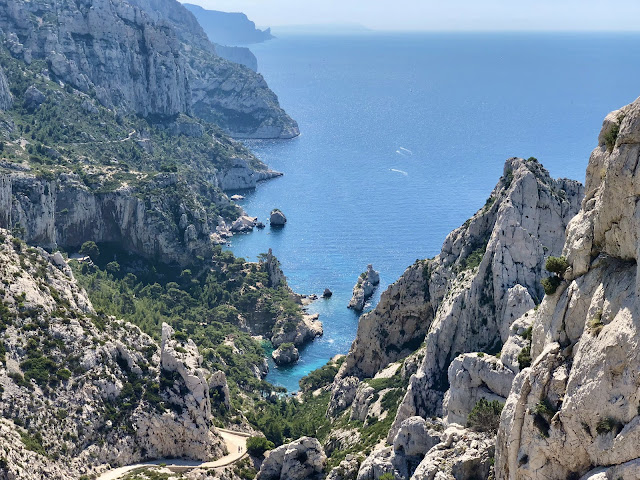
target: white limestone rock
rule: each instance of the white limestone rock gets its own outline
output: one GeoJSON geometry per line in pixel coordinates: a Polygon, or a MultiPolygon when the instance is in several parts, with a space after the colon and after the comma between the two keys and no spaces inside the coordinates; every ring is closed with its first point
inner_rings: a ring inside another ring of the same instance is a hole
{"type": "Polygon", "coordinates": [[[495,447],[493,437],[461,428],[462,427],[454,425],[445,430],[441,437],[441,442],[433,447],[421,462],[411,477],[411,480],[469,480],[489,478],[492,468],[495,447]]]}
{"type": "Polygon", "coordinates": [[[212,229],[205,210],[195,195],[189,194],[178,199],[175,195],[176,184],[184,182],[171,173],[158,174],[153,180],[158,193],[145,200],[140,199],[132,187],[123,187],[115,191],[99,194],[92,192],[76,174],[63,174],[55,180],[51,181],[22,173],[0,174],[0,208],[0,228],[12,228],[19,224],[24,230],[24,239],[29,243],[53,249],[59,246],[69,249],[78,249],[83,242],[90,240],[97,242],[119,242],[122,248],[149,258],[158,259],[166,263],[191,264],[198,255],[205,256],[212,251],[213,244],[210,236],[212,229]],[[173,206],[181,212],[180,226],[176,227],[173,220],[173,206]]]}
{"type": "Polygon", "coordinates": [[[336,381],[333,386],[327,414],[331,418],[348,407],[352,404],[356,396],[356,395],[360,381],[357,377],[346,377],[336,381]]]}
{"type": "Polygon", "coordinates": [[[359,467],[360,466],[357,458],[352,455],[348,454],[345,458],[345,460],[341,461],[339,465],[331,470],[327,476],[325,480],[356,480],[357,475],[359,467]]]}
{"type": "Polygon", "coordinates": [[[24,107],[28,110],[34,110],[42,104],[46,100],[46,96],[37,88],[33,84],[25,91],[24,98],[24,107]]]}
{"type": "Polygon", "coordinates": [[[280,107],[276,96],[268,87],[262,76],[244,67],[220,57],[193,15],[177,2],[166,0],[139,0],[121,1],[97,0],[89,10],[76,0],[60,5],[48,2],[35,3],[24,0],[6,0],[0,10],[0,27],[7,37],[7,46],[13,55],[29,64],[34,59],[44,59],[57,79],[85,93],[94,91],[101,104],[146,116],[154,115],[168,117],[182,113],[196,115],[218,125],[229,133],[245,138],[290,138],[299,134],[298,126],[280,107]]]}
{"type": "Polygon", "coordinates": [[[393,447],[395,453],[407,456],[423,458],[426,453],[437,444],[440,443],[440,437],[443,430],[443,424],[436,420],[426,420],[420,417],[410,417],[403,422],[397,436],[394,438],[393,447]]]}
{"type": "Polygon", "coordinates": [[[635,166],[640,150],[640,101],[636,102],[608,115],[604,122],[597,147],[592,153],[587,170],[585,198],[580,212],[569,224],[564,252],[571,265],[564,282],[555,294],[546,297],[535,314],[531,352],[534,363],[516,376],[501,418],[496,447],[496,479],[589,478],[637,478],[640,437],[639,395],[640,389],[640,352],[638,345],[640,322],[637,264],[640,242],[638,238],[638,213],[633,196],[640,184],[635,166]]]}
{"type": "Polygon", "coordinates": [[[277,349],[272,352],[272,357],[277,366],[288,365],[297,362],[300,356],[297,348],[291,343],[285,343],[280,345],[277,349]]]}
{"type": "Polygon", "coordinates": [[[0,279],[4,285],[3,301],[13,322],[2,331],[6,362],[0,364],[0,414],[5,418],[28,419],[29,435],[40,435],[48,457],[25,451],[20,436],[24,428],[6,420],[0,421],[0,442],[3,446],[3,470],[12,478],[31,480],[43,478],[77,478],[95,473],[102,463],[121,465],[163,456],[199,458],[205,460],[219,458],[224,448],[213,427],[208,406],[208,373],[199,366],[195,345],[187,343],[184,354],[171,342],[169,329],[165,328],[165,344],[162,353],[154,341],[135,326],[110,317],[98,317],[84,291],[79,286],[60,254],[50,255],[40,249],[31,249],[14,239],[8,231],[0,229],[0,279]],[[46,368],[49,378],[32,377],[34,372],[24,363],[28,359],[25,344],[47,344],[47,359],[54,363],[46,368]],[[166,390],[159,389],[160,378],[166,374],[175,376],[173,385],[166,390]],[[171,408],[172,404],[182,409],[182,415],[171,408]],[[29,312],[28,316],[18,315],[19,311],[29,312]],[[137,388],[130,382],[135,376],[137,388]]]}
{"type": "Polygon", "coordinates": [[[319,321],[319,314],[304,314],[301,319],[297,318],[290,319],[284,318],[277,321],[273,329],[273,334],[271,338],[272,344],[277,347],[284,343],[292,343],[298,347],[303,345],[311,341],[317,337],[323,335],[323,326],[321,321],[319,321]],[[292,321],[296,328],[288,327],[292,321]]]}
{"type": "Polygon", "coordinates": [[[251,167],[245,159],[241,158],[235,158],[231,166],[217,173],[217,181],[218,185],[223,191],[236,190],[242,190],[255,189],[258,183],[265,180],[282,176],[282,173],[267,169],[257,170],[251,167]]]}
{"type": "Polygon", "coordinates": [[[366,302],[373,294],[377,285],[380,283],[379,272],[373,270],[372,264],[369,264],[366,271],[362,273],[354,287],[352,297],[347,307],[357,311],[362,311],[366,302]]]}
{"type": "Polygon", "coordinates": [[[413,415],[427,416],[444,414],[442,404],[448,385],[447,370],[452,360],[461,353],[472,351],[496,351],[509,337],[511,324],[532,307],[532,299],[541,299],[543,295],[540,282],[545,274],[544,265],[547,255],[559,255],[562,249],[565,227],[577,211],[583,189],[579,183],[566,180],[552,180],[540,164],[533,160],[511,159],[505,165],[504,176],[490,197],[491,201],[466,224],[448,236],[440,256],[428,263],[429,296],[432,306],[439,299],[425,344],[425,357],[418,371],[412,378],[388,438],[392,439],[402,420],[413,415]],[[465,266],[470,252],[484,250],[477,267],[460,271],[465,266]]]}
{"type": "Polygon", "coordinates": [[[504,404],[509,394],[515,373],[503,365],[501,361],[494,356],[481,353],[469,353],[458,356],[449,366],[448,373],[450,388],[446,395],[443,409],[447,414],[447,422],[466,425],[468,415],[479,400],[484,398],[490,401],[496,400],[504,404]]]}
{"type": "MultiPolygon", "coordinates": [[[[357,386],[355,396],[352,403],[352,408],[350,416],[351,420],[365,421],[369,413],[369,409],[374,399],[375,389],[370,386],[367,383],[363,382],[357,386]]],[[[340,408],[336,405],[331,409],[335,412],[339,412],[340,408]]]]}
{"type": "Polygon", "coordinates": [[[235,233],[248,232],[252,231],[257,221],[257,217],[251,217],[246,215],[242,215],[235,220],[230,227],[230,231],[235,233]]]}
{"type": "MultiPolygon", "coordinates": [[[[432,329],[425,354],[434,371],[430,378],[443,385],[428,403],[433,413],[438,409],[447,384],[438,380],[445,377],[449,362],[459,353],[496,348],[507,339],[510,324],[543,297],[541,285],[546,255],[561,255],[565,226],[578,211],[584,188],[579,183],[563,179],[554,181],[537,161],[513,158],[506,162],[503,176],[483,208],[461,227],[452,232],[444,242],[441,253],[433,259],[417,262],[408,268],[400,278],[384,292],[376,309],[361,317],[355,341],[338,376],[372,377],[378,370],[418,349],[428,331],[432,329]]],[[[406,417],[422,411],[421,405],[416,410],[412,400],[407,406],[406,417]]],[[[420,392],[427,392],[434,387],[420,386],[420,392]]]]}
{"type": "Polygon", "coordinates": [[[275,209],[271,211],[270,216],[270,225],[273,226],[280,227],[285,225],[287,221],[287,219],[285,215],[279,210],[275,209]]]}
{"type": "Polygon", "coordinates": [[[300,480],[320,478],[325,467],[326,459],[323,449],[317,439],[309,437],[301,437],[295,441],[281,446],[268,452],[265,459],[262,464],[256,480],[300,480]]]}

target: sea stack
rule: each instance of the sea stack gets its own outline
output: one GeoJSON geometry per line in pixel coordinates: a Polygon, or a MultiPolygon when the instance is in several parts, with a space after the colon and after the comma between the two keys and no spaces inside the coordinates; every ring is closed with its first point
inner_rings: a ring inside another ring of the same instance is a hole
{"type": "Polygon", "coordinates": [[[366,302],[373,294],[377,285],[379,284],[379,272],[374,270],[371,264],[369,264],[366,271],[361,274],[353,289],[352,298],[349,303],[348,308],[358,311],[362,311],[366,302]]]}
{"type": "Polygon", "coordinates": [[[285,225],[287,221],[286,216],[278,209],[274,209],[271,211],[270,218],[270,225],[273,226],[281,227],[285,225]]]}

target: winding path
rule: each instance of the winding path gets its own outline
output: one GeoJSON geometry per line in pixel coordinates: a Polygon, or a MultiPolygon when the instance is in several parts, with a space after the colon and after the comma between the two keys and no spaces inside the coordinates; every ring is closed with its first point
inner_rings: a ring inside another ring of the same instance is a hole
{"type": "Polygon", "coordinates": [[[175,472],[182,472],[197,468],[216,468],[225,467],[234,463],[247,456],[246,444],[247,438],[252,435],[249,434],[218,428],[216,430],[224,440],[229,454],[217,460],[208,462],[202,462],[186,460],[166,459],[160,459],[126,466],[106,471],[96,478],[99,480],[117,480],[126,474],[138,469],[148,467],[157,466],[161,464],[167,468],[175,472]]]}

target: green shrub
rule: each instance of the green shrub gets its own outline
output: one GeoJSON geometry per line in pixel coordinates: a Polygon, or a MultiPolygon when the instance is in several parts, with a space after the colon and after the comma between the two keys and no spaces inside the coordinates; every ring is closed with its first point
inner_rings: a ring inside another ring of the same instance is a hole
{"type": "Polygon", "coordinates": [[[274,448],[274,443],[270,441],[263,437],[249,437],[246,443],[248,453],[252,456],[257,457],[262,457],[266,451],[270,450],[274,448]]]}
{"type": "Polygon", "coordinates": [[[311,372],[307,375],[299,380],[299,384],[302,391],[312,391],[332,383],[335,376],[338,372],[338,366],[331,364],[327,364],[320,368],[311,372]]]}
{"type": "Polygon", "coordinates": [[[619,133],[620,125],[615,122],[610,128],[604,135],[605,144],[610,154],[612,152],[616,142],[619,133]]]}
{"type": "Polygon", "coordinates": [[[624,425],[616,419],[612,417],[607,417],[607,418],[600,420],[596,426],[596,430],[597,434],[605,434],[614,431],[616,435],[621,431],[624,425]]]}
{"type": "Polygon", "coordinates": [[[525,368],[529,367],[531,365],[532,359],[530,353],[530,344],[523,347],[523,348],[520,353],[519,353],[517,358],[520,370],[522,370],[525,368]]]}
{"type": "Polygon", "coordinates": [[[87,241],[82,244],[79,254],[89,256],[93,261],[97,261],[100,254],[99,246],[98,248],[97,244],[93,241],[87,241]]]}
{"type": "Polygon", "coordinates": [[[468,416],[467,426],[478,431],[485,432],[496,433],[499,427],[500,417],[504,404],[496,400],[494,401],[489,401],[483,398],[476,403],[476,404],[468,416]]]}
{"type": "Polygon", "coordinates": [[[598,310],[595,315],[587,324],[589,330],[592,335],[596,336],[600,333],[604,326],[602,320],[603,310],[598,310]]]}
{"type": "Polygon", "coordinates": [[[106,267],[105,267],[107,271],[113,274],[118,273],[120,270],[120,266],[118,262],[116,261],[112,261],[107,264],[106,267]]]}
{"type": "Polygon", "coordinates": [[[554,276],[543,278],[541,282],[546,295],[553,295],[562,281],[559,276],[554,275],[554,276]]]}
{"type": "Polygon", "coordinates": [[[557,274],[561,278],[563,278],[563,275],[569,266],[569,264],[565,257],[557,257],[549,256],[546,261],[545,267],[547,271],[557,274]]]}
{"type": "Polygon", "coordinates": [[[46,456],[46,452],[42,444],[43,440],[41,434],[38,432],[32,435],[26,432],[22,432],[20,435],[23,443],[27,449],[35,452],[41,455],[46,456]]]}
{"type": "Polygon", "coordinates": [[[534,413],[545,416],[550,420],[557,411],[557,407],[556,409],[546,397],[538,403],[534,409],[534,413]]]}
{"type": "Polygon", "coordinates": [[[394,474],[392,473],[389,472],[385,473],[379,477],[379,480],[395,480],[396,478],[394,474]]]}

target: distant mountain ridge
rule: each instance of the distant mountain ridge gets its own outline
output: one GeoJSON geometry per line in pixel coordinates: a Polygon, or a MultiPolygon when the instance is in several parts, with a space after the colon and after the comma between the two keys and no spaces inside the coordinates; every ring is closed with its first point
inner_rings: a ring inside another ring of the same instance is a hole
{"type": "Polygon", "coordinates": [[[264,42],[273,38],[270,27],[264,30],[258,29],[253,21],[249,20],[247,16],[243,13],[231,13],[205,9],[197,5],[185,3],[183,6],[193,13],[196,18],[211,41],[218,44],[229,46],[245,45],[264,42]]]}

